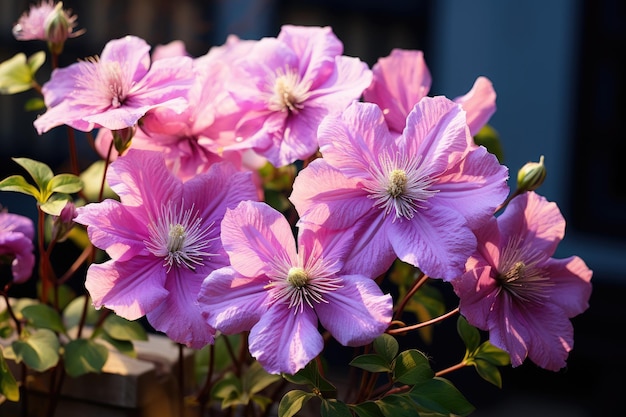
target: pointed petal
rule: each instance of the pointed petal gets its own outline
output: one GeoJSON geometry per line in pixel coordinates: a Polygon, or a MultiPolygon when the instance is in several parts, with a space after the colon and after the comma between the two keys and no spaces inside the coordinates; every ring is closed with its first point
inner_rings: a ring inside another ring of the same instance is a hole
{"type": "Polygon", "coordinates": [[[88,270],[85,285],[91,297],[96,308],[107,307],[120,316],[130,320],[135,320],[158,307],[168,296],[168,292],[164,287],[166,273],[164,268],[156,258],[151,259],[146,257],[135,257],[132,261],[124,262],[108,261],[102,264],[92,264],[88,270]]]}
{"type": "Polygon", "coordinates": [[[470,129],[471,136],[475,136],[480,130],[489,120],[496,110],[496,93],[491,82],[488,78],[481,76],[476,79],[470,91],[463,96],[454,99],[454,101],[462,105],[467,114],[467,123],[470,129]]]}
{"type": "Polygon", "coordinates": [[[264,287],[266,283],[261,279],[254,279],[244,278],[231,267],[224,267],[213,272],[203,281],[198,298],[199,306],[207,323],[226,334],[234,334],[250,330],[267,310],[267,292],[264,287]]]}
{"type": "Polygon", "coordinates": [[[373,280],[364,276],[354,275],[342,276],[343,287],[335,291],[325,294],[328,303],[320,303],[315,305],[315,310],[322,325],[344,346],[361,346],[371,342],[385,331],[389,325],[392,315],[392,300],[389,294],[384,295],[377,283],[373,280]]]}
{"type": "Polygon", "coordinates": [[[318,322],[317,317],[312,309],[306,307],[303,311],[294,314],[293,310],[286,308],[284,304],[276,304],[269,309],[252,329],[249,336],[249,347],[251,355],[256,358],[267,372],[274,374],[283,373],[294,374],[317,356],[323,350],[323,339],[317,328],[318,322]]]}

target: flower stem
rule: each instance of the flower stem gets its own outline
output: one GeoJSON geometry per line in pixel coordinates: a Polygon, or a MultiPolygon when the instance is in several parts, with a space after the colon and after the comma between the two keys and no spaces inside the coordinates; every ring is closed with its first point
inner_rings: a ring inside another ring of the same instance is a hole
{"type": "Polygon", "coordinates": [[[421,272],[420,273],[420,277],[414,281],[413,285],[401,301],[398,306],[395,314],[393,319],[399,320],[402,315],[407,303],[408,303],[413,296],[419,289],[423,285],[428,281],[429,277],[421,272]]]}
{"type": "Polygon", "coordinates": [[[440,316],[424,322],[419,323],[409,326],[393,329],[387,330],[387,333],[391,335],[399,334],[403,334],[409,331],[416,330],[436,323],[444,320],[460,312],[458,307],[440,316]]]}

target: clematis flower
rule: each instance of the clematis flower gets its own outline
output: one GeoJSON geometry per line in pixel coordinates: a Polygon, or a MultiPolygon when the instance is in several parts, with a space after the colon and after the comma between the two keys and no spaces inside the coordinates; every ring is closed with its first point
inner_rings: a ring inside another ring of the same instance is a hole
{"type": "Polygon", "coordinates": [[[131,321],[144,316],[154,328],[167,334],[173,340],[197,349],[213,341],[214,331],[202,319],[196,300],[203,279],[211,272],[228,264],[228,259],[219,240],[220,223],[227,208],[233,207],[241,200],[256,198],[257,194],[249,173],[240,172],[227,162],[212,165],[209,170],[184,183],[167,170],[163,156],[157,152],[130,149],[128,153],[113,162],[107,174],[107,180],[111,187],[119,196],[121,201],[107,200],[77,208],[75,222],[85,225],[91,242],[97,247],[105,250],[111,259],[101,264],[93,264],[89,267],[85,284],[96,308],[106,307],[131,321]]]}
{"type": "Polygon", "coordinates": [[[542,368],[557,371],[565,366],[567,357],[573,346],[573,327],[569,319],[587,310],[592,287],[591,282],[592,272],[580,257],[574,256],[564,259],[551,258],[565,233],[565,221],[556,205],[533,192],[527,192],[513,199],[501,216],[493,218],[477,231],[478,243],[477,251],[468,260],[465,273],[452,281],[453,287],[460,300],[460,311],[467,319],[469,323],[488,332],[491,343],[510,354],[512,366],[517,367],[527,358],[542,368]]]}
{"type": "Polygon", "coordinates": [[[318,328],[318,320],[342,345],[357,346],[367,344],[385,331],[391,321],[392,303],[390,295],[384,295],[376,283],[365,276],[341,273],[344,259],[351,245],[351,235],[331,233],[327,230],[315,227],[300,229],[297,250],[291,227],[283,215],[264,203],[243,201],[236,208],[227,210],[222,223],[222,242],[232,265],[214,271],[204,280],[198,301],[209,324],[227,335],[249,330],[249,348],[251,353],[268,372],[293,374],[302,368],[322,351],[324,343],[318,328]]]}
{"type": "MultiPolygon", "coordinates": [[[[232,70],[226,86],[238,105],[236,133],[239,142],[230,146],[237,148],[250,148],[278,167],[309,157],[317,151],[316,128],[324,116],[340,112],[353,101],[359,99],[363,91],[371,83],[371,72],[365,63],[357,58],[342,55],[343,45],[329,27],[305,27],[284,25],[276,38],[265,38],[252,44],[244,43],[246,54],[233,54],[240,57],[232,61],[232,70]]],[[[237,49],[238,45],[230,45],[230,49],[237,49]]]]}
{"type": "MultiPolygon", "coordinates": [[[[404,129],[406,118],[415,104],[428,94],[431,86],[432,78],[424,59],[423,51],[413,50],[393,49],[389,56],[380,58],[373,67],[373,79],[371,84],[363,93],[364,100],[378,104],[382,108],[390,130],[400,133],[404,129]]],[[[496,94],[490,80],[482,76],[477,78],[469,92],[463,96],[458,97],[453,100],[462,105],[467,114],[467,120],[472,136],[476,135],[496,111],[496,94]]]]}
{"type": "Polygon", "coordinates": [[[350,229],[355,235],[355,247],[345,266],[348,271],[366,271],[374,277],[384,273],[396,257],[419,268],[429,276],[449,280],[462,273],[467,259],[476,249],[476,240],[472,230],[491,218],[496,207],[508,196],[508,170],[487,150],[474,144],[461,106],[444,97],[426,97],[419,101],[407,118],[405,131],[399,136],[389,131],[382,112],[376,104],[355,102],[340,115],[326,117],[317,131],[322,157],[312,162],[296,176],[290,199],[300,215],[300,223],[311,223],[335,230],[350,229]]]}
{"type": "Polygon", "coordinates": [[[31,277],[35,262],[33,239],[34,239],[34,227],[33,222],[30,218],[16,214],[9,213],[5,210],[0,210],[0,263],[11,265],[13,280],[14,283],[23,283],[31,277]]]}
{"type": "Polygon", "coordinates": [[[50,79],[42,88],[47,111],[33,122],[40,135],[54,127],[65,124],[82,131],[90,131],[96,127],[102,127],[112,130],[123,130],[135,126],[137,122],[148,110],[163,106],[168,107],[174,111],[183,112],[188,104],[184,98],[193,81],[192,61],[191,57],[176,57],[160,59],[150,63],[149,46],[144,40],[133,36],[126,37],[110,41],[106,44],[100,57],[79,62],[64,68],[54,69],[50,79]]]}
{"type": "Polygon", "coordinates": [[[30,10],[22,14],[18,21],[13,27],[12,31],[14,36],[18,40],[41,40],[46,41],[54,48],[50,48],[57,54],[61,52],[64,42],[69,38],[73,38],[83,34],[85,30],[74,31],[77,17],[71,13],[70,9],[63,9],[63,3],[59,2],[55,4],[53,0],[41,0],[38,5],[31,5],[30,10]]]}

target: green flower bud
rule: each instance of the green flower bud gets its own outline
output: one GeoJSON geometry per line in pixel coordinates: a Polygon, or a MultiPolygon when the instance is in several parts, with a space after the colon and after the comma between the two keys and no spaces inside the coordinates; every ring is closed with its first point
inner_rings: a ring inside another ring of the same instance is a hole
{"type": "Polygon", "coordinates": [[[65,11],[62,9],[63,3],[59,2],[45,20],[45,33],[49,48],[52,53],[58,55],[62,52],[65,42],[72,32],[72,22],[65,11]]]}
{"type": "Polygon", "coordinates": [[[543,154],[540,158],[539,162],[528,162],[518,171],[517,182],[517,187],[520,192],[533,191],[540,187],[546,178],[547,172],[544,163],[544,158],[543,154]]]}
{"type": "Polygon", "coordinates": [[[136,126],[134,126],[112,131],[114,145],[117,152],[121,155],[130,147],[132,139],[136,131],[136,126]]]}

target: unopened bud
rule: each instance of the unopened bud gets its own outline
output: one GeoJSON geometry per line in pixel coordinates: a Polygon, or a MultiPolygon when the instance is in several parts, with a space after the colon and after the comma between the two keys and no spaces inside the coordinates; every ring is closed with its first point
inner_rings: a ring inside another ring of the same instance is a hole
{"type": "Polygon", "coordinates": [[[76,209],[74,203],[69,200],[59,215],[53,217],[52,239],[60,242],[64,241],[75,224],[73,220],[76,216],[76,209]]]}
{"type": "Polygon", "coordinates": [[[124,152],[130,147],[132,139],[136,131],[136,127],[134,126],[118,130],[112,130],[113,140],[115,148],[120,156],[124,152]]]}
{"type": "Polygon", "coordinates": [[[546,177],[547,173],[544,163],[544,157],[543,154],[540,158],[539,162],[528,162],[518,171],[517,182],[517,189],[522,192],[529,191],[534,191],[542,185],[546,177]]]}
{"type": "Polygon", "coordinates": [[[62,8],[64,3],[60,2],[56,4],[54,10],[45,18],[45,33],[49,48],[52,53],[58,55],[62,52],[65,42],[72,32],[72,23],[66,12],[62,8]]]}

